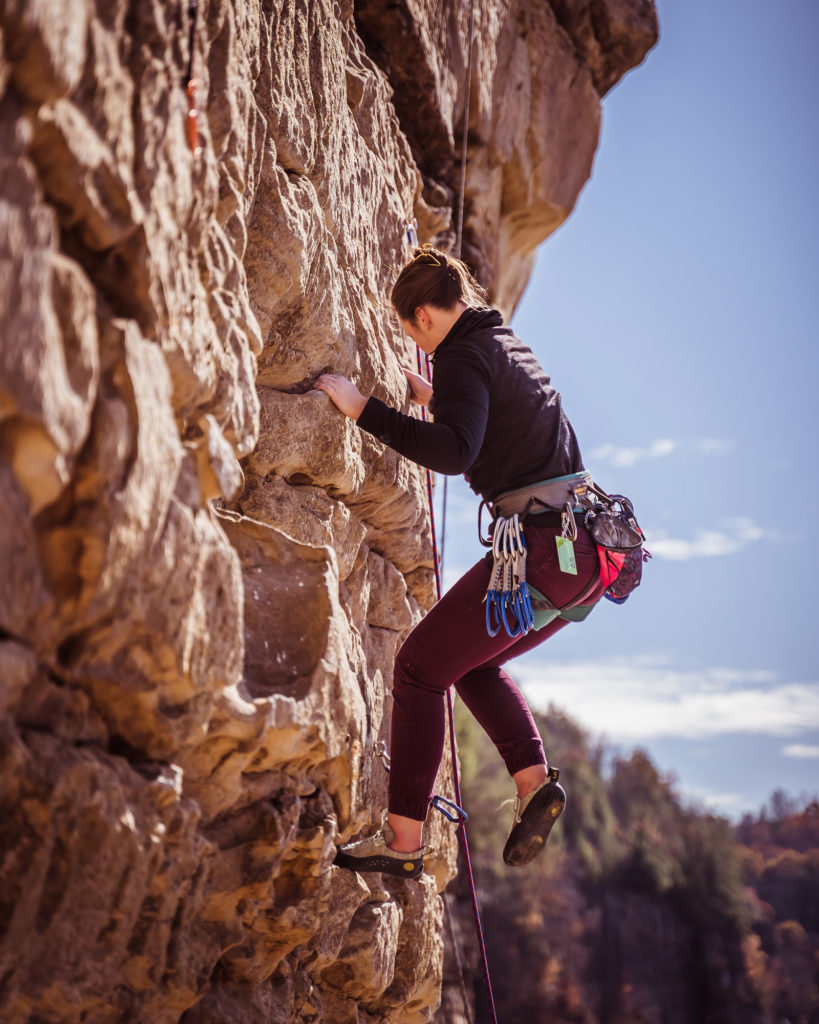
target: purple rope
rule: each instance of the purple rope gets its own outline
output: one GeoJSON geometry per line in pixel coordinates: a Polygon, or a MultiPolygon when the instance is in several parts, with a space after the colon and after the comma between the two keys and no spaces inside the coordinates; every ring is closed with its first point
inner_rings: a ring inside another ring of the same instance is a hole
{"type": "MultiPolygon", "coordinates": [[[[492,1024],[498,1024],[484,937],[469,850],[465,822],[461,820],[458,827],[468,882],[484,980],[492,1024]]],[[[454,795],[454,801],[460,808],[462,805],[460,779],[458,764],[453,705],[451,689],[447,688],[446,694],[449,735],[452,758],[452,771],[454,795]]],[[[442,584],[434,515],[432,474],[427,468],[426,475],[437,597],[440,601],[442,594],[442,584]]],[[[421,351],[417,348],[417,363],[418,373],[422,374],[421,351]]],[[[431,380],[430,360],[426,355],[426,378],[431,380]]],[[[427,419],[423,406],[421,410],[422,420],[427,419]]]]}

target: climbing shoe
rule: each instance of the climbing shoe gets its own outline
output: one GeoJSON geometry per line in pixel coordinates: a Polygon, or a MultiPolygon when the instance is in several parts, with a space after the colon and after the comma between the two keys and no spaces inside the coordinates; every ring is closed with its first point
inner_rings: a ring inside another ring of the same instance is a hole
{"type": "Polygon", "coordinates": [[[558,783],[559,773],[558,768],[549,768],[548,778],[522,798],[515,798],[515,822],[503,851],[503,861],[510,866],[521,866],[529,863],[539,853],[543,850],[552,827],[564,810],[566,802],[566,793],[558,783]]]}
{"type": "Polygon", "coordinates": [[[385,820],[381,828],[373,835],[357,841],[344,844],[338,847],[334,863],[342,867],[361,872],[379,872],[403,878],[416,879],[423,873],[424,857],[428,849],[423,847],[410,853],[398,852],[389,848],[389,844],[394,838],[394,832],[385,820]]]}

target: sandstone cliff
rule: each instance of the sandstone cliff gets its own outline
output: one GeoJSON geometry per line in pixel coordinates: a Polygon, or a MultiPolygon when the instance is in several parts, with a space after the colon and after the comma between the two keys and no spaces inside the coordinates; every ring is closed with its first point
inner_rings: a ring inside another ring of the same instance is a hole
{"type": "MultiPolygon", "coordinates": [[[[429,1020],[439,999],[442,953],[440,892],[456,871],[454,837],[434,821],[428,874],[418,883],[384,882],[331,867],[335,841],[355,834],[384,801],[386,776],[375,749],[388,735],[390,665],[401,638],[433,599],[432,559],[422,472],[343,419],[310,384],[327,368],[351,375],[363,390],[407,408],[400,369],[415,358],[384,309],[391,277],[407,256],[405,223],[417,217],[421,238],[451,245],[465,89],[468,6],[424,0],[202,0],[192,35],[189,6],[152,0],[3,0],[0,4],[0,894],[0,1016],[10,1022],[345,1022],[429,1020]],[[195,156],[188,142],[184,71],[192,55],[203,152],[195,156]]],[[[522,294],[535,245],[566,218],[590,172],[599,129],[599,96],[654,43],[657,23],[651,0],[485,0],[477,5],[464,254],[507,312],[522,294]]]]}

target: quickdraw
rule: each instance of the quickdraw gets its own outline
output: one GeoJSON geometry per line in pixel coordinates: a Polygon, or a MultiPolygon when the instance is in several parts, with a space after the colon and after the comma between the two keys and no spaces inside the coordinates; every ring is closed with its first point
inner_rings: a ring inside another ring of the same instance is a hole
{"type": "Polygon", "coordinates": [[[486,607],[486,629],[490,637],[497,635],[502,625],[511,639],[526,634],[534,627],[534,613],[526,580],[526,546],[524,534],[517,513],[508,519],[501,518],[495,519],[492,539],[493,566],[485,599],[486,607]]]}

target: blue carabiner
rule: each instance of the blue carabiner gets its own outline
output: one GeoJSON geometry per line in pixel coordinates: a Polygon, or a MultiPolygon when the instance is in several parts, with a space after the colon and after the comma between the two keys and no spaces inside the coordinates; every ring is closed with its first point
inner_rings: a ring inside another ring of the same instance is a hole
{"type": "Polygon", "coordinates": [[[534,611],[531,603],[531,599],[528,587],[524,582],[519,589],[519,600],[522,614],[527,626],[526,633],[534,627],[534,611]]]}
{"type": "Polygon", "coordinates": [[[489,637],[495,637],[501,628],[501,605],[497,591],[491,590],[487,592],[486,603],[486,627],[489,637]],[[493,631],[491,621],[492,616],[491,613],[493,605],[495,606],[496,626],[493,631]]]}
{"type": "Polygon", "coordinates": [[[507,633],[511,638],[515,638],[521,634],[522,628],[514,602],[511,595],[507,592],[504,592],[500,607],[502,621],[507,633]],[[515,624],[514,628],[510,627],[506,614],[507,608],[510,606],[515,615],[515,624]]]}
{"type": "Polygon", "coordinates": [[[513,599],[513,605],[518,623],[520,624],[520,634],[527,635],[531,627],[520,587],[515,592],[513,599]]]}
{"type": "Polygon", "coordinates": [[[462,808],[452,801],[438,795],[432,798],[432,806],[451,822],[456,823],[464,822],[469,819],[467,814],[462,808]],[[447,809],[451,807],[451,811],[447,809]]]}
{"type": "Polygon", "coordinates": [[[528,588],[524,583],[523,592],[523,602],[526,610],[527,620],[529,624],[529,629],[534,628],[535,620],[534,613],[528,588]]]}

